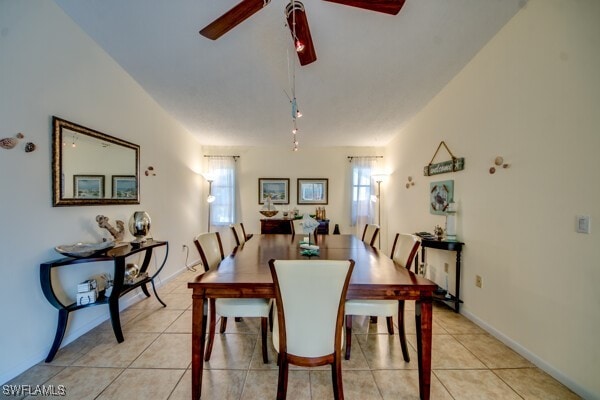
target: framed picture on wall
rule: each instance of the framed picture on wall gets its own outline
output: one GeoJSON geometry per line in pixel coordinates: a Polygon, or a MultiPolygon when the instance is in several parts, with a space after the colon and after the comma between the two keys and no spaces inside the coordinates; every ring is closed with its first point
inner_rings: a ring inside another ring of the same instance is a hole
{"type": "Polygon", "coordinates": [[[431,214],[445,215],[447,210],[448,204],[453,201],[454,184],[454,180],[449,180],[445,181],[433,182],[430,185],[430,193],[429,206],[431,214]]]}
{"type": "Polygon", "coordinates": [[[104,198],[104,189],[105,175],[73,175],[73,189],[74,197],[79,198],[104,198]]]}
{"type": "Polygon", "coordinates": [[[112,198],[125,199],[136,199],[138,196],[137,180],[135,176],[131,175],[112,175],[112,198]]]}
{"type": "Polygon", "coordinates": [[[258,183],[258,200],[259,204],[264,204],[266,199],[270,197],[273,204],[289,204],[289,178],[259,178],[258,183]]]}
{"type": "Polygon", "coordinates": [[[326,178],[309,179],[305,178],[299,178],[297,181],[297,204],[314,204],[323,205],[328,204],[328,179],[326,178]]]}

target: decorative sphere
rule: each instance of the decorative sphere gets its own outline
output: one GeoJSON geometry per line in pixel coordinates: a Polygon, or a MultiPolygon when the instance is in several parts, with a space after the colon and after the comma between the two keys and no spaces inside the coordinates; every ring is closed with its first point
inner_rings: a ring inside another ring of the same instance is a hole
{"type": "Polygon", "coordinates": [[[132,216],[129,221],[129,229],[130,233],[134,236],[140,241],[149,233],[151,224],[151,219],[147,212],[143,211],[136,211],[132,216]]]}

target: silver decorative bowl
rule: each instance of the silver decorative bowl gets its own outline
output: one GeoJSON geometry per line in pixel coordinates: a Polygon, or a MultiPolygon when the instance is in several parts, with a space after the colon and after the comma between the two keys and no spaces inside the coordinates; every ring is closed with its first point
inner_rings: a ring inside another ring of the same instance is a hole
{"type": "Polygon", "coordinates": [[[280,211],[276,210],[260,210],[260,213],[265,216],[267,217],[271,217],[275,215],[280,211]]]}
{"type": "Polygon", "coordinates": [[[105,241],[98,243],[86,243],[80,242],[73,244],[56,246],[55,249],[58,252],[63,255],[71,257],[82,258],[89,257],[100,254],[114,247],[116,242],[112,241],[105,241]]]}

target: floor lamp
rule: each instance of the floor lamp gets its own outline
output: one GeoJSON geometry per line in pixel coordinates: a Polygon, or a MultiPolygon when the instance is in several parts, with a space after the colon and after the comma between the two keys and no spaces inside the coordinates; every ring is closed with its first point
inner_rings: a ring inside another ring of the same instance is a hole
{"type": "Polygon", "coordinates": [[[383,174],[376,174],[371,176],[374,179],[377,184],[377,189],[376,200],[378,203],[378,223],[380,230],[380,232],[378,236],[378,246],[380,250],[381,248],[381,184],[384,180],[387,175],[383,174]]]}
{"type": "Polygon", "coordinates": [[[210,232],[211,222],[211,204],[215,201],[216,197],[212,194],[212,184],[214,180],[214,176],[213,175],[209,173],[202,174],[206,180],[209,184],[208,196],[207,196],[206,200],[208,204],[208,230],[206,231],[210,232]]]}

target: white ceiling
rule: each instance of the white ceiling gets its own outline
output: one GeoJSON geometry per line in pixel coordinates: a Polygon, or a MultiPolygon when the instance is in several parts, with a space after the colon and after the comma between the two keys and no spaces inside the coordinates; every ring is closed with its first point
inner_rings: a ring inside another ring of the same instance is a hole
{"type": "Polygon", "coordinates": [[[290,31],[285,25],[284,9],[289,0],[272,0],[269,5],[216,41],[201,37],[197,32],[239,2],[234,0],[56,0],[58,5],[141,85],[161,106],[206,145],[225,146],[291,146],[292,136],[291,106],[285,92],[290,93],[290,70],[295,70],[297,104],[304,115],[298,122],[300,146],[383,146],[462,69],[465,65],[526,2],[526,0],[407,0],[399,15],[393,16],[317,0],[303,0],[318,60],[301,68],[293,51],[290,31]]]}

